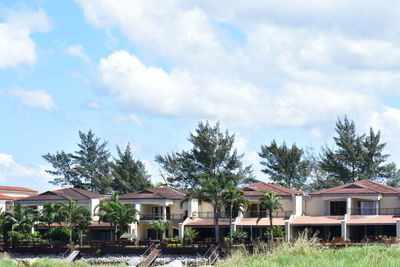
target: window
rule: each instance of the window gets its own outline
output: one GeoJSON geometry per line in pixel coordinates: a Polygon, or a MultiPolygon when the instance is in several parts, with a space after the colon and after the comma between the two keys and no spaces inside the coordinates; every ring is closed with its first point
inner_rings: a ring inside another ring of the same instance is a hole
{"type": "Polygon", "coordinates": [[[342,215],[346,214],[346,202],[344,201],[331,201],[330,204],[330,215],[342,215]]]}
{"type": "Polygon", "coordinates": [[[359,202],[360,208],[360,215],[375,215],[377,213],[376,206],[376,202],[372,201],[361,201],[359,202]]]}

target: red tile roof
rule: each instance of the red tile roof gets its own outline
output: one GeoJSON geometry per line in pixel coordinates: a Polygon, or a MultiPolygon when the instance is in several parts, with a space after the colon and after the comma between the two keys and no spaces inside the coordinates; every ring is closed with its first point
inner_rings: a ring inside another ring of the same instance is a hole
{"type": "Polygon", "coordinates": [[[355,215],[351,215],[348,224],[353,225],[372,225],[381,224],[385,225],[392,224],[396,224],[396,222],[400,217],[396,217],[391,215],[377,215],[367,216],[355,215]]]}
{"type": "Polygon", "coordinates": [[[73,200],[79,200],[98,199],[103,198],[106,196],[104,195],[76,188],[63,188],[58,190],[48,191],[40,194],[36,196],[27,197],[19,200],[20,201],[38,201],[42,200],[55,201],[66,200],[70,198],[73,200]]]}
{"type": "Polygon", "coordinates": [[[0,200],[13,200],[16,198],[2,194],[0,194],[0,200]]]}
{"type": "Polygon", "coordinates": [[[160,186],[162,187],[151,188],[140,191],[134,193],[130,193],[126,194],[120,196],[120,199],[183,199],[183,198],[186,194],[187,193],[183,190],[173,188],[164,186],[160,186]]]}
{"type": "Polygon", "coordinates": [[[299,217],[295,217],[291,223],[293,225],[339,225],[344,218],[344,216],[297,216],[299,217]]]}
{"type": "MultiPolygon", "coordinates": [[[[185,226],[214,226],[214,219],[194,219],[196,220],[192,220],[186,223],[185,226]]],[[[229,222],[221,221],[219,221],[218,225],[220,225],[229,226],[229,222]]]]}
{"type": "Polygon", "coordinates": [[[4,190],[17,191],[32,192],[36,192],[37,193],[38,191],[23,187],[18,187],[4,186],[0,186],[0,190],[4,190]]]}
{"type": "MultiPolygon", "coordinates": [[[[257,223],[258,218],[241,218],[239,222],[236,224],[239,226],[268,226],[270,225],[269,218],[264,218],[260,219],[257,223]]],[[[286,225],[285,224],[284,221],[286,220],[283,218],[273,218],[273,225],[282,226],[286,225]]]]}
{"type": "Polygon", "coordinates": [[[319,191],[310,193],[312,195],[335,194],[400,194],[400,189],[386,185],[370,181],[371,180],[361,180],[355,182],[342,185],[331,188],[324,190],[319,191]]]}
{"type": "Polygon", "coordinates": [[[294,194],[304,193],[303,192],[303,191],[291,189],[284,187],[264,182],[259,182],[251,184],[241,187],[244,191],[244,195],[249,197],[256,196],[258,197],[263,195],[263,193],[268,192],[275,192],[277,195],[282,196],[290,196],[294,194]]]}

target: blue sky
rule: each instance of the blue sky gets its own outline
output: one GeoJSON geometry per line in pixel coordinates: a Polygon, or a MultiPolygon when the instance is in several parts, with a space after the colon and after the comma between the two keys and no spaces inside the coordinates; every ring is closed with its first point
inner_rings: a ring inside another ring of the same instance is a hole
{"type": "Polygon", "coordinates": [[[268,144],[274,139],[316,149],[325,144],[331,145],[335,119],[346,114],[355,121],[360,132],[371,126],[381,130],[391,160],[400,164],[400,93],[399,86],[400,50],[400,4],[393,1],[292,1],[288,0],[252,1],[203,1],[101,0],[53,1],[49,0],[15,1],[6,0],[0,3],[0,120],[2,125],[0,133],[0,183],[5,185],[24,186],[43,191],[54,187],[47,182],[52,178],[43,171],[50,168],[40,155],[60,150],[73,151],[78,141],[78,131],[92,130],[100,137],[109,141],[109,148],[114,154],[116,145],[132,144],[135,157],[144,161],[155,182],[160,180],[154,155],[189,148],[187,137],[200,120],[220,121],[222,126],[237,134],[237,149],[245,154],[245,162],[254,166],[255,175],[261,180],[269,180],[260,170],[258,152],[262,144],[268,144]]]}

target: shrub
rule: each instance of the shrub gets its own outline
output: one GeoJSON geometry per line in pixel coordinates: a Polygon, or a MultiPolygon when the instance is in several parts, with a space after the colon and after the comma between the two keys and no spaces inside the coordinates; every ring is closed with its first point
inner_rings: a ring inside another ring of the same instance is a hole
{"type": "Polygon", "coordinates": [[[48,234],[48,235],[51,240],[60,241],[69,241],[70,229],[66,227],[62,226],[58,227],[55,227],[50,230],[48,234]]]}
{"type": "Polygon", "coordinates": [[[232,233],[232,242],[235,244],[240,244],[245,242],[245,241],[248,237],[247,233],[243,231],[237,230],[232,233]]]}
{"type": "Polygon", "coordinates": [[[200,233],[196,230],[188,227],[189,228],[185,228],[184,234],[184,238],[183,236],[185,242],[191,242],[189,243],[193,242],[193,241],[199,234],[200,233]]]}
{"type": "MultiPolygon", "coordinates": [[[[273,229],[273,233],[274,239],[283,239],[285,235],[285,228],[282,226],[273,226],[272,231],[273,229]]],[[[270,235],[271,228],[269,227],[268,226],[265,232],[265,235],[268,236],[270,235]]]]}

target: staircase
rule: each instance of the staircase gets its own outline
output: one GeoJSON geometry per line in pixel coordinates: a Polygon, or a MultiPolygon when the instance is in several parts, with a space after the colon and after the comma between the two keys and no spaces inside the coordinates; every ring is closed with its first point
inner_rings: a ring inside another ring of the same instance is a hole
{"type": "Polygon", "coordinates": [[[65,259],[65,261],[70,262],[71,262],[75,261],[78,256],[79,256],[80,252],[79,250],[75,250],[71,252],[65,259]]]}
{"type": "Polygon", "coordinates": [[[161,249],[157,248],[154,248],[150,253],[139,265],[140,266],[146,267],[151,265],[154,261],[161,253],[161,249]]]}
{"type": "Polygon", "coordinates": [[[205,259],[204,265],[208,266],[214,264],[217,260],[219,256],[219,252],[220,246],[218,245],[212,245],[208,250],[203,256],[205,259]]]}

